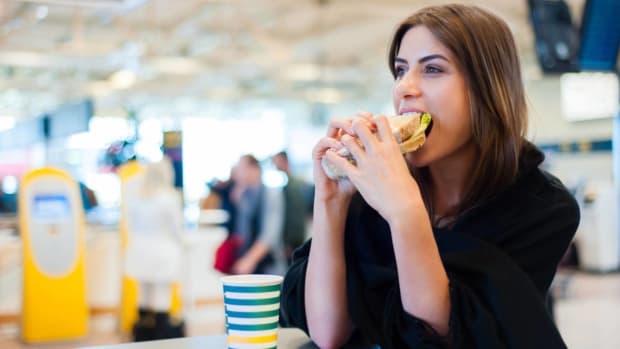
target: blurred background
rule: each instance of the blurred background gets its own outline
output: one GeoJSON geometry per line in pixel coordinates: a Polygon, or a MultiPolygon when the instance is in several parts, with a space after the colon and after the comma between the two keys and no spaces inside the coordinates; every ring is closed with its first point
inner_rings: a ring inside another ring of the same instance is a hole
{"type": "MultiPolygon", "coordinates": [[[[132,340],[121,324],[123,285],[122,181],[117,169],[131,160],[144,164],[170,158],[174,172],[174,184],[183,199],[185,266],[181,281],[181,313],[186,325],[186,335],[204,335],[225,332],[218,270],[213,268],[215,250],[226,236],[226,211],[206,199],[216,182],[227,180],[242,154],[251,154],[259,160],[265,187],[285,187],[292,175],[307,184],[306,199],[311,200],[311,150],[331,117],[352,115],[359,110],[392,114],[391,97],[392,80],[387,64],[387,46],[396,24],[420,7],[454,1],[426,0],[218,0],[0,0],[0,176],[1,180],[0,259],[0,348],[20,348],[26,342],[21,333],[24,257],[17,200],[24,174],[46,165],[65,170],[79,185],[85,217],[84,234],[85,279],[89,313],[88,333],[75,341],[42,345],[46,348],[116,343],[132,340]],[[270,158],[285,149],[291,167],[286,175],[270,158]]],[[[563,180],[581,204],[583,221],[554,283],[554,316],[569,348],[620,348],[620,231],[618,227],[620,186],[620,132],[618,64],[620,37],[620,0],[471,0],[458,2],[486,7],[507,21],[517,41],[529,105],[530,119],[529,138],[546,152],[545,168],[563,180]]],[[[311,220],[304,216],[309,236],[311,220]]]]}

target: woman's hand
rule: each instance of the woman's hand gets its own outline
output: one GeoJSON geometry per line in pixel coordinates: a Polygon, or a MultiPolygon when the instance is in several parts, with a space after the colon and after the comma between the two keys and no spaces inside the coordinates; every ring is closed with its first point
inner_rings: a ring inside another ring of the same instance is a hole
{"type": "Polygon", "coordinates": [[[364,198],[368,204],[376,210],[389,222],[412,209],[419,208],[422,200],[419,188],[415,180],[410,173],[405,160],[394,137],[386,117],[381,115],[372,118],[373,123],[369,126],[368,119],[354,119],[351,124],[352,132],[348,132],[341,137],[340,141],[351,153],[357,162],[354,166],[345,159],[329,151],[326,155],[328,160],[345,172],[351,182],[364,198]],[[355,140],[352,136],[357,136],[361,144],[355,140]],[[373,134],[373,127],[377,128],[377,132],[373,134]]]}
{"type": "Polygon", "coordinates": [[[313,149],[313,167],[315,186],[315,197],[319,200],[323,202],[334,200],[347,200],[356,192],[355,188],[348,179],[334,180],[327,177],[322,166],[321,161],[326,154],[340,158],[335,152],[343,147],[341,140],[343,136],[357,137],[353,127],[353,123],[360,123],[365,124],[368,129],[374,128],[372,121],[372,114],[365,112],[358,112],[355,117],[346,119],[336,118],[332,119],[329,124],[326,136],[320,139],[313,149]]]}

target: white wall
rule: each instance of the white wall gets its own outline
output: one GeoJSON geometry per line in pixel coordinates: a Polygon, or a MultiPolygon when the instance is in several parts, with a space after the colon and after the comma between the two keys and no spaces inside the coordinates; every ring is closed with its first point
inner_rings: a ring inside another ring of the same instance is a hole
{"type": "Polygon", "coordinates": [[[582,180],[590,182],[612,182],[612,166],[611,153],[556,153],[554,154],[547,154],[545,165],[546,169],[562,180],[566,185],[571,186],[582,180]]]}

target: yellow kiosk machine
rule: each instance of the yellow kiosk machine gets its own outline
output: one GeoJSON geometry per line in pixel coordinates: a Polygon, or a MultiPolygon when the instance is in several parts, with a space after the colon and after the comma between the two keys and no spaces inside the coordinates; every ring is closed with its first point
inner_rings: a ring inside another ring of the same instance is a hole
{"type": "MultiPolygon", "coordinates": [[[[122,165],[117,171],[121,181],[121,218],[119,226],[121,237],[121,247],[124,254],[128,246],[131,235],[129,227],[129,222],[128,207],[132,206],[132,201],[135,196],[140,184],[142,168],[140,164],[134,160],[122,165]]],[[[121,305],[119,325],[121,331],[125,333],[129,333],[138,316],[138,283],[127,275],[123,275],[122,284],[121,305]]],[[[180,316],[182,305],[180,287],[179,283],[173,284],[171,307],[170,312],[171,316],[176,317],[180,316]]]]}
{"type": "Polygon", "coordinates": [[[88,307],[86,295],[84,232],[84,217],[78,185],[65,171],[52,168],[40,168],[27,173],[22,180],[19,193],[19,218],[20,230],[23,243],[23,292],[21,326],[21,337],[26,342],[39,342],[75,339],[86,336],[88,327],[88,307]]]}

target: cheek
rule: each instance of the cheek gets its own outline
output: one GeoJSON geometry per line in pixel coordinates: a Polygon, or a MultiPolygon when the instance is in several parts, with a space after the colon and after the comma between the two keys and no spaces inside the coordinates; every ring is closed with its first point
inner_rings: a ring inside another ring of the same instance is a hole
{"type": "Polygon", "coordinates": [[[442,137],[455,137],[459,139],[468,138],[471,133],[470,116],[470,111],[468,99],[465,90],[465,86],[456,83],[451,85],[450,88],[446,88],[441,92],[441,96],[437,95],[435,102],[436,106],[441,118],[440,123],[440,133],[442,133],[442,137]]]}
{"type": "Polygon", "coordinates": [[[393,104],[395,115],[398,114],[400,101],[395,90],[395,87],[394,87],[392,92],[393,96],[393,104]]]}
{"type": "Polygon", "coordinates": [[[448,148],[456,148],[461,145],[468,142],[471,137],[471,129],[468,118],[467,113],[462,113],[459,115],[452,114],[456,117],[448,121],[450,125],[445,125],[441,133],[441,138],[448,148]]]}
{"type": "Polygon", "coordinates": [[[434,99],[435,99],[436,106],[442,109],[443,113],[446,117],[453,118],[453,115],[466,113],[469,109],[465,88],[459,81],[455,81],[446,85],[445,88],[439,90],[434,99]]]}

